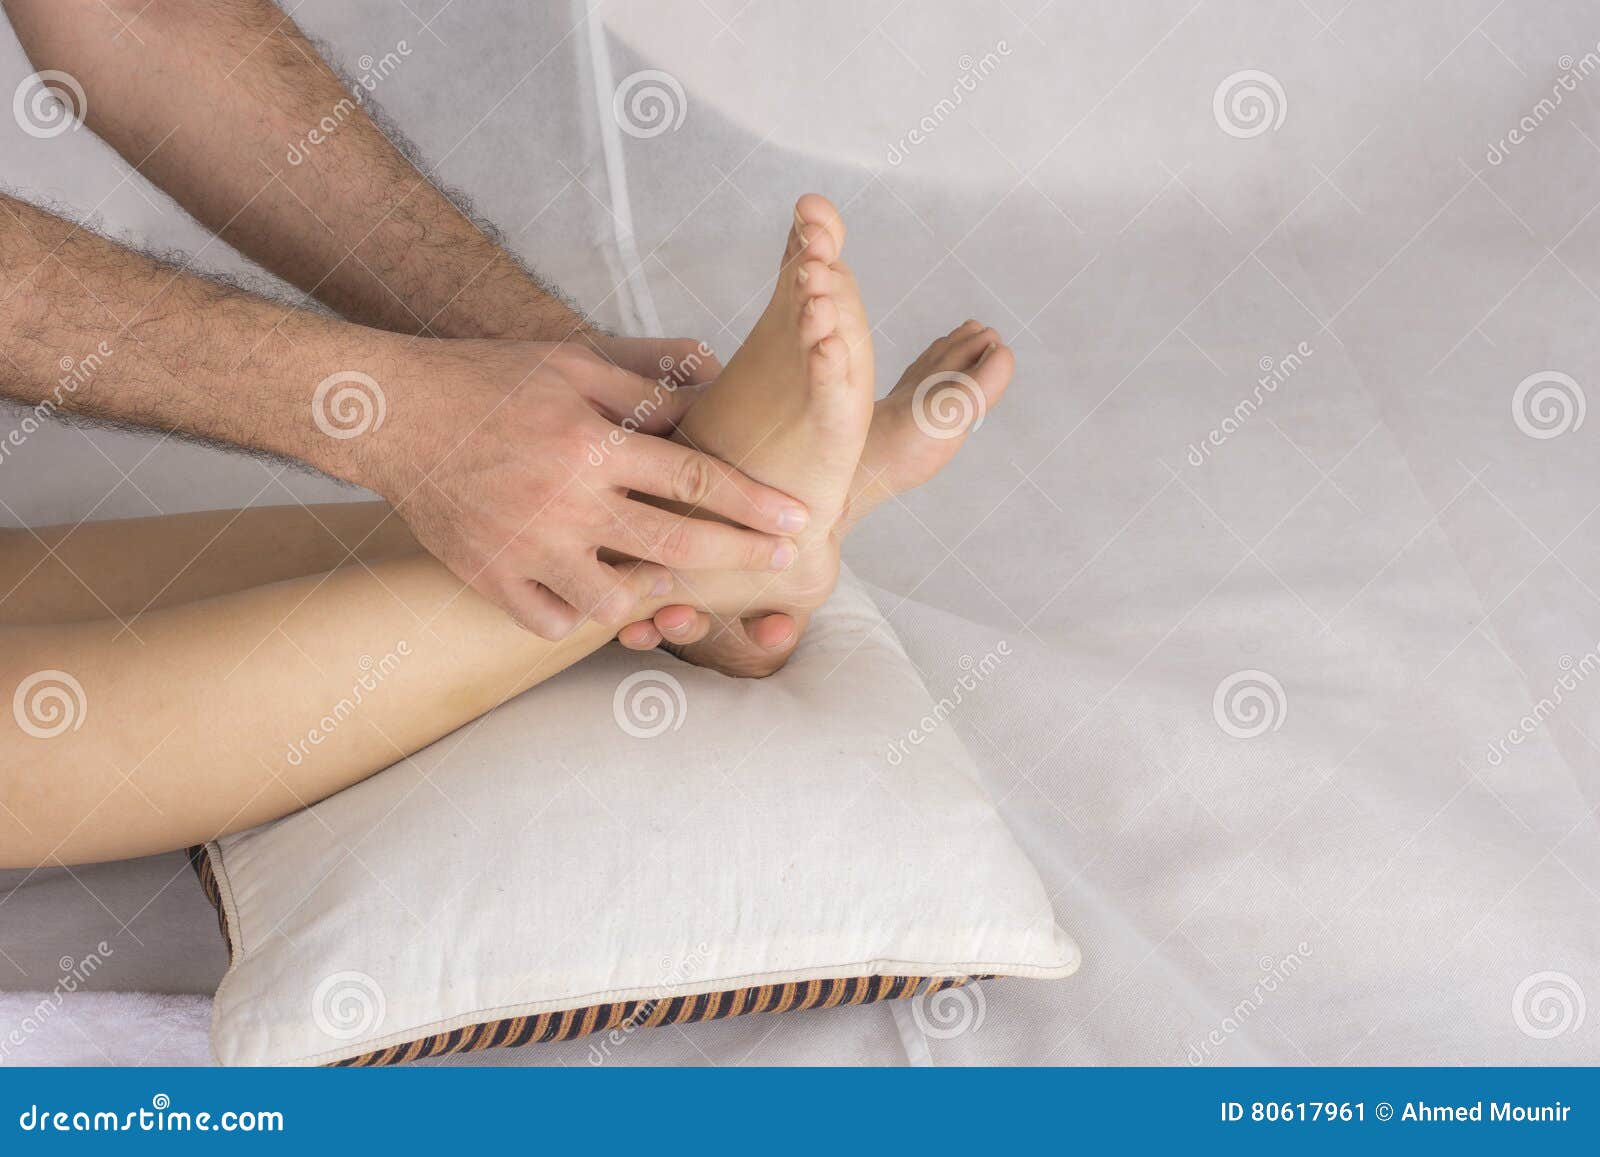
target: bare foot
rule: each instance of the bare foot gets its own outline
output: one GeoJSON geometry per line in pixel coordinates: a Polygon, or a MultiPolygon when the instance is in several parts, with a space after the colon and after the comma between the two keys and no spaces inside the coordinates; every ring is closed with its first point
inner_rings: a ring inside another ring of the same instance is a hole
{"type": "MultiPolygon", "coordinates": [[[[845,231],[837,210],[826,198],[810,193],[798,201],[771,300],[746,341],[677,427],[679,439],[733,464],[752,477],[781,488],[807,506],[811,521],[794,536],[798,556],[786,570],[764,578],[747,611],[809,611],[827,598],[837,577],[838,538],[852,483],[874,410],[873,367],[870,332],[853,275],[839,258],[845,231]]],[[[696,574],[679,576],[690,593],[697,587],[696,574]]]]}
{"type": "MultiPolygon", "coordinates": [[[[1015,357],[996,332],[971,319],[930,345],[905,371],[892,392],[876,404],[859,462],[851,482],[848,505],[837,530],[840,537],[885,500],[926,483],[950,462],[982,415],[1000,401],[1012,377],[1015,357]]],[[[647,650],[663,642],[683,659],[737,676],[760,677],[773,673],[787,661],[804,630],[807,615],[780,613],[742,620],[715,619],[681,604],[659,612],[654,621],[632,624],[618,636],[625,646],[647,650]]]]}

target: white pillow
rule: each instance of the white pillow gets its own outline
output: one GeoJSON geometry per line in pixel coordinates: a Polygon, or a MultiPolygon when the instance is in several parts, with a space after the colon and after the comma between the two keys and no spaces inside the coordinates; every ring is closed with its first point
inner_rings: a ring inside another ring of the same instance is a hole
{"type": "Polygon", "coordinates": [[[206,845],[197,864],[218,905],[234,958],[214,1001],[212,1047],[223,1064],[387,1063],[446,1052],[736,1014],[882,999],[992,974],[1041,979],[1067,977],[1079,964],[1078,948],[1058,927],[1038,876],[974,781],[968,756],[868,596],[846,575],[788,667],[769,680],[732,680],[654,653],[608,649],[397,765],[298,814],[206,845]]]}

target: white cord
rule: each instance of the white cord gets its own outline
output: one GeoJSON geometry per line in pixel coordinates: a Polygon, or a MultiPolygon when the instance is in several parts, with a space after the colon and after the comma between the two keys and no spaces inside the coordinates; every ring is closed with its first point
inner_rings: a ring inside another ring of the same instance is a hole
{"type": "Polygon", "coordinates": [[[611,216],[617,254],[625,272],[617,288],[619,301],[628,329],[636,335],[659,337],[664,335],[636,246],[627,179],[623,139],[613,111],[614,83],[605,29],[598,13],[598,5],[592,8],[580,0],[572,0],[576,16],[579,11],[587,44],[595,112],[607,178],[611,216]]]}

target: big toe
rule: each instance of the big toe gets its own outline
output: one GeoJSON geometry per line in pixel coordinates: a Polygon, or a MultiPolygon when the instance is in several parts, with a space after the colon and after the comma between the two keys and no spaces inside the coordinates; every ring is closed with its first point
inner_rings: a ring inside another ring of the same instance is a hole
{"type": "Polygon", "coordinates": [[[845,227],[841,215],[832,202],[820,194],[808,193],[797,200],[785,253],[785,265],[801,260],[814,260],[830,263],[837,261],[842,252],[845,236],[845,227]]]}

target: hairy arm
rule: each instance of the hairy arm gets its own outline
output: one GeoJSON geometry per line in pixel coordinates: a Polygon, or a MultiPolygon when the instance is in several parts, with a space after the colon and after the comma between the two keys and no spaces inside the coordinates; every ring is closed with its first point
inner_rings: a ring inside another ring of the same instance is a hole
{"type": "MultiPolygon", "coordinates": [[[[66,407],[289,454],[374,489],[396,505],[422,544],[463,578],[546,638],[562,637],[587,613],[621,625],[614,577],[595,552],[611,550],[685,569],[780,569],[789,548],[775,537],[803,526],[804,508],[709,457],[662,441],[693,397],[675,386],[709,380],[720,368],[698,342],[615,339],[597,332],[463,214],[394,147],[283,12],[265,0],[1,0],[36,68],[69,73],[84,87],[86,124],[218,235],[376,336],[378,330],[462,339],[511,338],[442,353],[423,349],[471,342],[417,343],[397,362],[333,343],[285,407],[270,378],[247,393],[218,388],[214,368],[179,359],[152,393],[119,379],[66,407]],[[309,391],[333,373],[354,369],[380,381],[391,419],[380,435],[306,440],[309,391]],[[697,520],[667,521],[628,492],[678,500],[753,530],[733,530],[697,520]],[[483,347],[566,340],[581,336],[592,360],[532,348],[504,353],[483,347]],[[643,433],[625,439],[595,426],[595,412],[643,433]],[[655,383],[668,358],[672,380],[655,383]]],[[[212,325],[238,298],[188,278],[165,318],[172,327],[212,325]]],[[[66,327],[37,346],[24,397],[36,401],[49,341],[95,336],[81,308],[66,327]]],[[[17,262],[28,268],[40,254],[38,221],[18,210],[17,262]]],[[[262,360],[247,338],[210,355],[233,374],[251,370],[235,354],[262,360]]],[[[247,331],[330,324],[300,313],[275,324],[243,306],[247,331]]],[[[100,266],[149,268],[84,240],[100,266]]],[[[75,277],[82,253],[62,251],[65,278],[75,277]]],[[[59,280],[34,306],[53,313],[59,280]]]]}
{"type": "MultiPolygon", "coordinates": [[[[351,320],[395,331],[439,336],[564,341],[586,328],[582,318],[467,217],[391,143],[367,112],[363,86],[347,89],[285,12],[265,0],[3,0],[3,6],[36,69],[66,71],[85,89],[87,126],[228,243],[351,320]]],[[[382,62],[385,67],[404,67],[405,56],[421,49],[401,40],[382,62]]]]}
{"type": "Polygon", "coordinates": [[[315,385],[337,364],[396,365],[401,341],[394,336],[270,302],[122,248],[92,232],[21,201],[0,194],[0,393],[40,410],[175,431],[191,437],[234,444],[308,462],[336,476],[359,482],[367,477],[356,441],[326,437],[313,422],[310,404],[315,385]]]}

